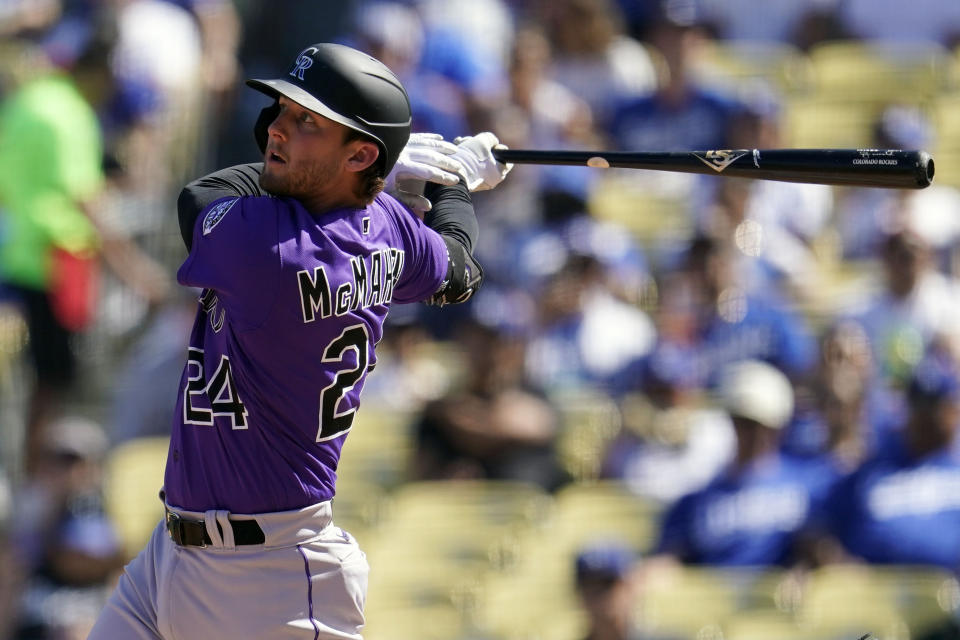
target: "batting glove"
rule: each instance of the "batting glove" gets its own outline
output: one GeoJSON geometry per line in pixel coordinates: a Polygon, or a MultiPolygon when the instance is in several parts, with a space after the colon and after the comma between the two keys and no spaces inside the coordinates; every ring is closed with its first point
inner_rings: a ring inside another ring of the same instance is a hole
{"type": "Polygon", "coordinates": [[[500,163],[493,157],[492,148],[506,148],[492,132],[484,132],[473,136],[455,138],[454,142],[457,146],[457,151],[454,156],[464,168],[464,172],[460,174],[464,179],[470,191],[479,191],[493,189],[502,181],[513,167],[512,163],[500,163]]]}
{"type": "Polygon", "coordinates": [[[386,179],[386,189],[411,210],[421,213],[428,211],[432,208],[432,203],[423,195],[425,182],[429,181],[449,186],[459,183],[459,177],[465,170],[461,163],[454,157],[458,150],[457,146],[443,139],[440,134],[426,133],[412,133],[407,144],[401,152],[393,169],[386,179]]]}

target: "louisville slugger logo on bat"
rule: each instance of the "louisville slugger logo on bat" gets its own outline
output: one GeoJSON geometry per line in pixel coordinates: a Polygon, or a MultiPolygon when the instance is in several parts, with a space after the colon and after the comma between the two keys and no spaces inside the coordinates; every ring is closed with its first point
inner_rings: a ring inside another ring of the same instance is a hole
{"type": "Polygon", "coordinates": [[[719,173],[721,172],[731,164],[740,158],[750,153],[750,150],[742,149],[738,150],[710,150],[703,152],[692,152],[693,155],[705,164],[719,173]]]}

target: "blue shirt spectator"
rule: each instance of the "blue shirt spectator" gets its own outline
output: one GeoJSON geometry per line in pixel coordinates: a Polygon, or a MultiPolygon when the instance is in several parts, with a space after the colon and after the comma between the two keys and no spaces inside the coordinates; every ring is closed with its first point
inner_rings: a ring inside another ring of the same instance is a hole
{"type": "Polygon", "coordinates": [[[669,102],[659,92],[626,101],[615,110],[609,128],[610,137],[623,149],[650,151],[673,151],[685,149],[717,149],[726,147],[726,135],[732,118],[742,108],[739,103],[717,92],[697,87],[690,87],[685,97],[681,101],[669,102]]]}
{"type": "Polygon", "coordinates": [[[724,369],[719,395],[721,404],[733,420],[737,438],[737,453],[731,465],[707,486],[680,499],[666,512],[655,553],[672,556],[683,563],[722,566],[755,566],[790,565],[797,561],[796,551],[812,515],[819,507],[836,475],[826,466],[809,464],[783,455],[777,450],[780,431],[793,413],[793,389],[785,375],[770,365],[759,361],[744,361],[724,369]]]}
{"type": "Polygon", "coordinates": [[[773,364],[793,379],[804,376],[815,363],[817,347],[812,331],[804,319],[773,291],[753,292],[745,288],[737,270],[738,250],[726,242],[700,236],[689,244],[677,275],[668,287],[662,287],[662,301],[657,326],[665,340],[686,342],[697,353],[708,387],[716,384],[718,371],[727,364],[746,359],[758,359],[773,364]]]}
{"type": "Polygon", "coordinates": [[[838,485],[828,502],[827,517],[831,532],[840,541],[847,552],[872,563],[933,565],[956,571],[960,568],[960,454],[956,442],[957,425],[960,418],[960,387],[955,363],[941,354],[926,357],[918,366],[906,391],[910,412],[901,434],[900,447],[890,452],[881,452],[838,485]]]}

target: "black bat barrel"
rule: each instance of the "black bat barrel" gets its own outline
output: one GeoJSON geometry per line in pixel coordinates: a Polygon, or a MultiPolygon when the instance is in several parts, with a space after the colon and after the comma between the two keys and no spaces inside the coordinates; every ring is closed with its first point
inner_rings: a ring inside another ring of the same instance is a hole
{"type": "Polygon", "coordinates": [[[602,168],[621,168],[642,169],[830,185],[910,189],[921,189],[930,185],[934,175],[934,161],[926,151],[882,149],[746,149],[670,152],[630,152],[551,150],[493,149],[497,161],[521,164],[579,165],[602,168]]]}

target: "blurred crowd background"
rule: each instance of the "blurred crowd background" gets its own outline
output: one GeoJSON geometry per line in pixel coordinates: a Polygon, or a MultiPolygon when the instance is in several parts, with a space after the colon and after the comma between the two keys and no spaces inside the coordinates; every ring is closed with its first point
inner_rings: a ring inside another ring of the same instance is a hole
{"type": "Polygon", "coordinates": [[[511,148],[663,150],[811,147],[925,149],[936,158],[935,185],[922,191],[844,188],[640,171],[518,165],[497,190],[475,194],[486,283],[468,304],[452,307],[396,306],[343,455],[335,519],[358,537],[372,564],[368,639],[569,640],[837,638],[960,638],[960,463],[955,436],[960,413],[960,4],[954,0],[439,0],[305,2],[249,0],[0,0],[0,639],[83,638],[122,566],[141,547],[162,513],[157,496],[196,292],[177,287],[172,276],[185,256],[175,221],[175,198],[186,181],[222,166],[259,160],[251,127],[265,100],[241,80],[280,74],[307,43],[336,40],[367,51],[395,70],[411,95],[415,129],[450,138],[490,130],[511,148]]]}

